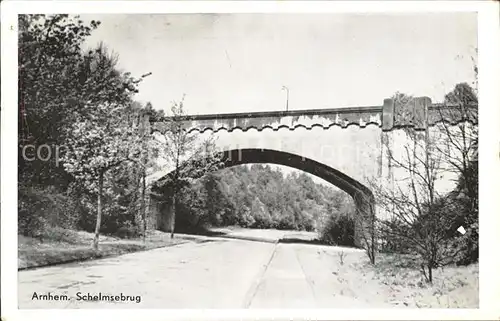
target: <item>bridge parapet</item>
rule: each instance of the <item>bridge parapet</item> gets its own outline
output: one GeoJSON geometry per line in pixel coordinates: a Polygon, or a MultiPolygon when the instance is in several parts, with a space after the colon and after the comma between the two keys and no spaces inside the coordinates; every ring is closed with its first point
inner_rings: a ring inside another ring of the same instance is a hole
{"type": "MultiPolygon", "coordinates": [[[[325,129],[335,126],[346,128],[352,125],[364,128],[369,125],[381,127],[383,131],[389,131],[396,128],[412,127],[418,130],[423,130],[427,121],[428,125],[432,126],[444,119],[448,123],[455,124],[463,120],[463,106],[446,106],[442,104],[432,104],[429,97],[417,97],[405,102],[397,101],[393,99],[385,99],[383,106],[351,107],[331,109],[318,109],[262,112],[192,115],[183,116],[180,118],[188,132],[197,131],[201,133],[208,131],[216,132],[223,130],[230,132],[238,129],[244,131],[254,129],[261,131],[267,128],[276,131],[282,128],[293,130],[299,128],[311,129],[316,126],[325,129]]],[[[153,131],[165,129],[159,124],[167,119],[151,119],[153,131]]],[[[467,115],[470,121],[477,123],[477,105],[475,116],[467,115]]]]}
{"type": "Polygon", "coordinates": [[[261,131],[267,128],[274,130],[285,128],[292,130],[302,127],[308,129],[317,126],[327,129],[333,126],[339,126],[343,128],[352,125],[356,125],[360,127],[365,127],[370,124],[380,126],[381,122],[381,107],[355,107],[353,108],[327,109],[322,109],[283,111],[260,112],[244,113],[218,114],[184,116],[182,120],[186,122],[186,129],[189,131],[197,131],[202,132],[209,130],[216,132],[221,130],[232,131],[238,129],[246,131],[252,128],[261,131]]]}

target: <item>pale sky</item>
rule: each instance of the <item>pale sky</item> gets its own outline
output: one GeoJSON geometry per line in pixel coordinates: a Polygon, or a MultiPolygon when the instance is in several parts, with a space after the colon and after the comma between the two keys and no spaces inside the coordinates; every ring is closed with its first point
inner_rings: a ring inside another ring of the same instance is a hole
{"type": "Polygon", "coordinates": [[[150,101],[155,109],[168,109],[172,101],[179,101],[185,93],[185,105],[189,114],[284,110],[286,93],[281,88],[287,86],[290,92],[289,109],[334,108],[341,107],[382,105],[384,99],[399,91],[418,96],[428,96],[436,103],[459,82],[472,82],[474,77],[471,56],[476,57],[477,37],[477,18],[475,13],[430,13],[426,14],[383,15],[377,14],[229,14],[117,15],[81,15],[86,20],[95,19],[101,21],[101,25],[88,41],[89,46],[103,41],[120,56],[120,67],[136,76],[152,72],[141,84],[137,100],[150,101]]]}

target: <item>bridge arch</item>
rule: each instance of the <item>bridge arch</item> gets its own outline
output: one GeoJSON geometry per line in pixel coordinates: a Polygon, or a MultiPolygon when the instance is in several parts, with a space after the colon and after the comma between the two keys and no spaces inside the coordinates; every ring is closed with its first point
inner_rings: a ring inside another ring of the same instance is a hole
{"type": "MultiPolygon", "coordinates": [[[[353,198],[356,208],[355,244],[359,246],[371,239],[373,225],[372,224],[375,214],[374,198],[370,189],[358,181],[336,169],[311,159],[291,153],[276,150],[266,149],[246,148],[248,149],[236,149],[219,152],[219,156],[223,164],[217,170],[245,164],[258,164],[267,163],[285,166],[297,169],[309,173],[326,181],[349,194],[353,198]]],[[[163,204],[158,204],[155,209],[157,220],[157,227],[161,230],[169,231],[171,216],[171,204],[166,202],[163,204]]],[[[165,180],[173,173],[169,173],[158,180],[153,186],[154,194],[168,195],[169,191],[168,187],[159,187],[164,185],[160,183],[165,180]]]]}

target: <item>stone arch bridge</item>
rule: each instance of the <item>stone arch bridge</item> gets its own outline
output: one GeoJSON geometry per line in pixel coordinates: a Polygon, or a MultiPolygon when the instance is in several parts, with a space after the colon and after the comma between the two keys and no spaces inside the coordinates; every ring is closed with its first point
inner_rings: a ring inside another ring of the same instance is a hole
{"type": "MultiPolygon", "coordinates": [[[[265,112],[195,115],[181,117],[183,128],[189,132],[198,132],[200,136],[209,135],[214,137],[224,163],[224,167],[253,163],[269,163],[283,165],[305,171],[326,181],[346,192],[354,199],[360,220],[356,218],[355,241],[360,247],[365,242],[373,243],[373,220],[377,211],[374,198],[369,186],[374,182],[387,183],[393,175],[391,164],[387,156],[387,141],[397,145],[396,134],[406,128],[422,131],[437,124],[444,119],[442,109],[446,109],[446,115],[453,115],[444,120],[454,125],[462,120],[459,106],[445,106],[441,104],[433,104],[428,97],[418,97],[404,103],[390,99],[385,99],[382,106],[355,107],[332,109],[317,109],[265,112]]],[[[168,231],[171,218],[171,203],[167,201],[160,201],[151,193],[148,220],[148,227],[168,231]]],[[[150,119],[145,116],[152,132],[160,130],[163,119],[150,119]]],[[[149,180],[152,184],[165,178],[169,171],[168,169],[149,176],[149,180]]],[[[169,192],[157,189],[155,194],[169,192]]]]}

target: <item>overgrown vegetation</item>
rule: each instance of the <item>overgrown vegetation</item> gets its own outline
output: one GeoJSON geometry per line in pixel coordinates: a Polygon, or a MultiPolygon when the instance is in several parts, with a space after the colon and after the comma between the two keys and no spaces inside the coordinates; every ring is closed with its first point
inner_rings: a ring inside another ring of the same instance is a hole
{"type": "MultiPolygon", "coordinates": [[[[397,149],[386,140],[387,156],[394,169],[400,173],[399,178],[393,178],[392,183],[384,186],[375,182],[371,185],[378,204],[391,218],[379,221],[379,230],[385,250],[406,253],[415,253],[419,255],[422,272],[427,280],[432,283],[434,269],[454,263],[467,264],[478,261],[478,189],[477,144],[478,140],[477,121],[477,98],[472,88],[466,84],[458,84],[453,91],[445,96],[445,104],[438,108],[439,122],[433,127],[425,126],[425,130],[421,132],[411,129],[405,129],[400,132],[402,138],[397,149]],[[437,186],[445,176],[450,176],[447,180],[454,183],[455,188],[443,194],[437,186]],[[456,229],[462,225],[467,232],[462,236],[456,229]],[[450,104],[454,105],[453,109],[448,108],[450,104]]],[[[397,93],[394,98],[404,107],[411,104],[412,97],[397,93]]]]}

